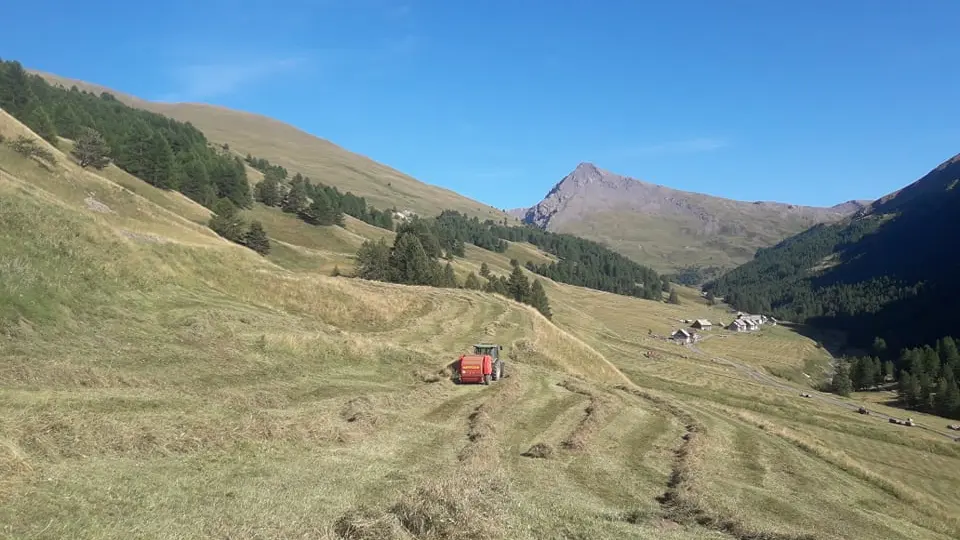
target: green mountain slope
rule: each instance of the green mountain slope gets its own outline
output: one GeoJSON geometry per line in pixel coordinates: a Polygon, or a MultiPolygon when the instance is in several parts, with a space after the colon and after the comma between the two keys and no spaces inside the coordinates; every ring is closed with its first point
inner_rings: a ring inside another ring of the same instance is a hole
{"type": "Polygon", "coordinates": [[[891,349],[932,343],[939,338],[958,333],[952,321],[953,309],[960,301],[960,257],[950,239],[960,231],[960,157],[956,156],[940,165],[916,182],[875,202],[854,217],[841,223],[816,226],[771,248],[760,250],[755,259],[728,273],[706,287],[744,310],[769,312],[788,320],[812,322],[822,326],[847,330],[856,344],[869,345],[875,336],[884,337],[891,349]]]}

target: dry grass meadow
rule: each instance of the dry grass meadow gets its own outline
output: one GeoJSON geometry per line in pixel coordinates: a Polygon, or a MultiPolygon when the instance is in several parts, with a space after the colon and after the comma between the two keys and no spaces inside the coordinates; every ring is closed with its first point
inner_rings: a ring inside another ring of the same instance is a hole
{"type": "MultiPolygon", "coordinates": [[[[353,252],[363,239],[387,233],[350,220],[345,229],[309,227],[270,208],[252,209],[274,237],[274,250],[267,259],[224,241],[201,225],[207,212],[179,195],[161,192],[111,167],[99,174],[80,170],[62,152],[47,166],[0,148],[0,538],[460,539],[609,538],[722,539],[948,539],[960,536],[960,444],[929,430],[896,426],[827,401],[798,397],[821,378],[830,358],[810,340],[782,326],[744,337],[720,332],[692,349],[656,338],[678,327],[680,318],[730,319],[721,307],[708,307],[694,291],[684,290],[680,307],[545,282],[555,315],[552,323],[527,306],[479,292],[391,285],[328,275],[334,264],[349,274],[353,252]],[[456,386],[446,377],[445,367],[477,340],[504,344],[507,378],[488,386],[456,386]]],[[[509,272],[509,258],[547,260],[534,246],[515,244],[504,256],[473,248],[456,265],[461,276],[487,262],[496,273],[509,272]]],[[[0,133],[9,138],[27,130],[0,112],[0,133]]],[[[922,424],[937,427],[943,420],[915,416],[922,424]]]]}

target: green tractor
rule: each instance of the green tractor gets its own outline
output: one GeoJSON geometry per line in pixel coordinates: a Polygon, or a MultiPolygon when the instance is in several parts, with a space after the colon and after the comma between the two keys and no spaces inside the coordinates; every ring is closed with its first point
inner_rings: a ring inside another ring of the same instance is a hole
{"type": "Polygon", "coordinates": [[[475,355],[489,355],[493,360],[491,374],[491,378],[493,381],[497,381],[503,377],[504,365],[503,360],[499,358],[499,352],[502,351],[502,345],[482,343],[478,344],[475,344],[473,351],[475,355]]]}

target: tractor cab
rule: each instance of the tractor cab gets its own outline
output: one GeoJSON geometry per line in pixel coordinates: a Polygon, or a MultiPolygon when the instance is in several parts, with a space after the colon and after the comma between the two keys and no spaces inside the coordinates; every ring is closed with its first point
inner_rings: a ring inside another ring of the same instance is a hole
{"type": "Polygon", "coordinates": [[[498,352],[502,349],[502,345],[488,344],[475,344],[473,353],[476,355],[488,355],[494,360],[498,360],[498,352]]]}

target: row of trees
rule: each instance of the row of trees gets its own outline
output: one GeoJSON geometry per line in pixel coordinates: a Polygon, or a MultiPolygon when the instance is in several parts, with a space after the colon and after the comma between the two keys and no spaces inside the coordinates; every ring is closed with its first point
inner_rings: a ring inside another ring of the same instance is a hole
{"type": "Polygon", "coordinates": [[[458,281],[451,263],[441,264],[438,260],[441,250],[432,231],[420,220],[400,225],[392,247],[382,239],[375,241],[366,240],[357,253],[357,278],[405,284],[455,288],[459,287],[496,293],[533,306],[547,317],[552,317],[548,299],[541,282],[537,279],[531,284],[518,263],[514,261],[513,270],[508,278],[492,275],[485,263],[480,269],[488,283],[482,285],[479,277],[471,271],[462,285],[458,281]]]}
{"type": "Polygon", "coordinates": [[[219,198],[228,198],[237,208],[249,207],[253,202],[242,160],[230,153],[228,148],[212,146],[200,131],[188,123],[178,122],[162,115],[128,107],[108,93],[95,94],[80,90],[75,86],[69,90],[51,85],[39,76],[27,73],[18,62],[0,61],[0,107],[22,122],[52,144],[59,145],[58,136],[74,140],[96,141],[90,161],[81,161],[84,166],[105,166],[108,159],[124,170],[162,189],[178,190],[207,208],[212,208],[219,198]]]}
{"type": "Polygon", "coordinates": [[[626,295],[649,299],[660,299],[663,285],[657,273],[595,242],[570,235],[553,233],[528,226],[510,226],[490,220],[481,221],[476,217],[470,218],[454,210],[445,210],[438,217],[426,219],[416,216],[399,226],[397,230],[409,230],[415,233],[429,256],[451,258],[464,256],[466,242],[499,254],[505,252],[509,241],[531,243],[559,258],[558,262],[538,265],[528,262],[526,269],[556,281],[626,295]]]}
{"type": "Polygon", "coordinates": [[[392,212],[379,210],[372,206],[368,206],[365,199],[350,192],[342,193],[335,187],[313,182],[310,178],[298,172],[288,179],[288,170],[280,165],[272,164],[264,158],[256,158],[248,154],[244,161],[264,174],[264,179],[257,184],[254,190],[256,200],[268,206],[281,208],[286,212],[298,215],[303,220],[316,225],[342,225],[344,213],[372,225],[392,231],[394,227],[392,212]]]}
{"type": "Polygon", "coordinates": [[[491,252],[504,253],[509,246],[505,240],[497,236],[492,229],[493,221],[489,220],[482,222],[476,217],[468,218],[465,214],[452,210],[444,210],[432,223],[438,237],[441,247],[453,255],[463,257],[466,242],[491,252]]]}
{"type": "Polygon", "coordinates": [[[898,391],[900,405],[907,408],[936,414],[946,417],[960,419],[960,354],[956,341],[948,336],[937,341],[935,346],[927,346],[903,349],[897,357],[890,359],[885,340],[876,337],[872,348],[875,355],[845,359],[839,362],[832,381],[832,391],[845,396],[852,391],[876,390],[895,384],[898,391]],[[889,357],[883,360],[884,355],[889,357]]]}

